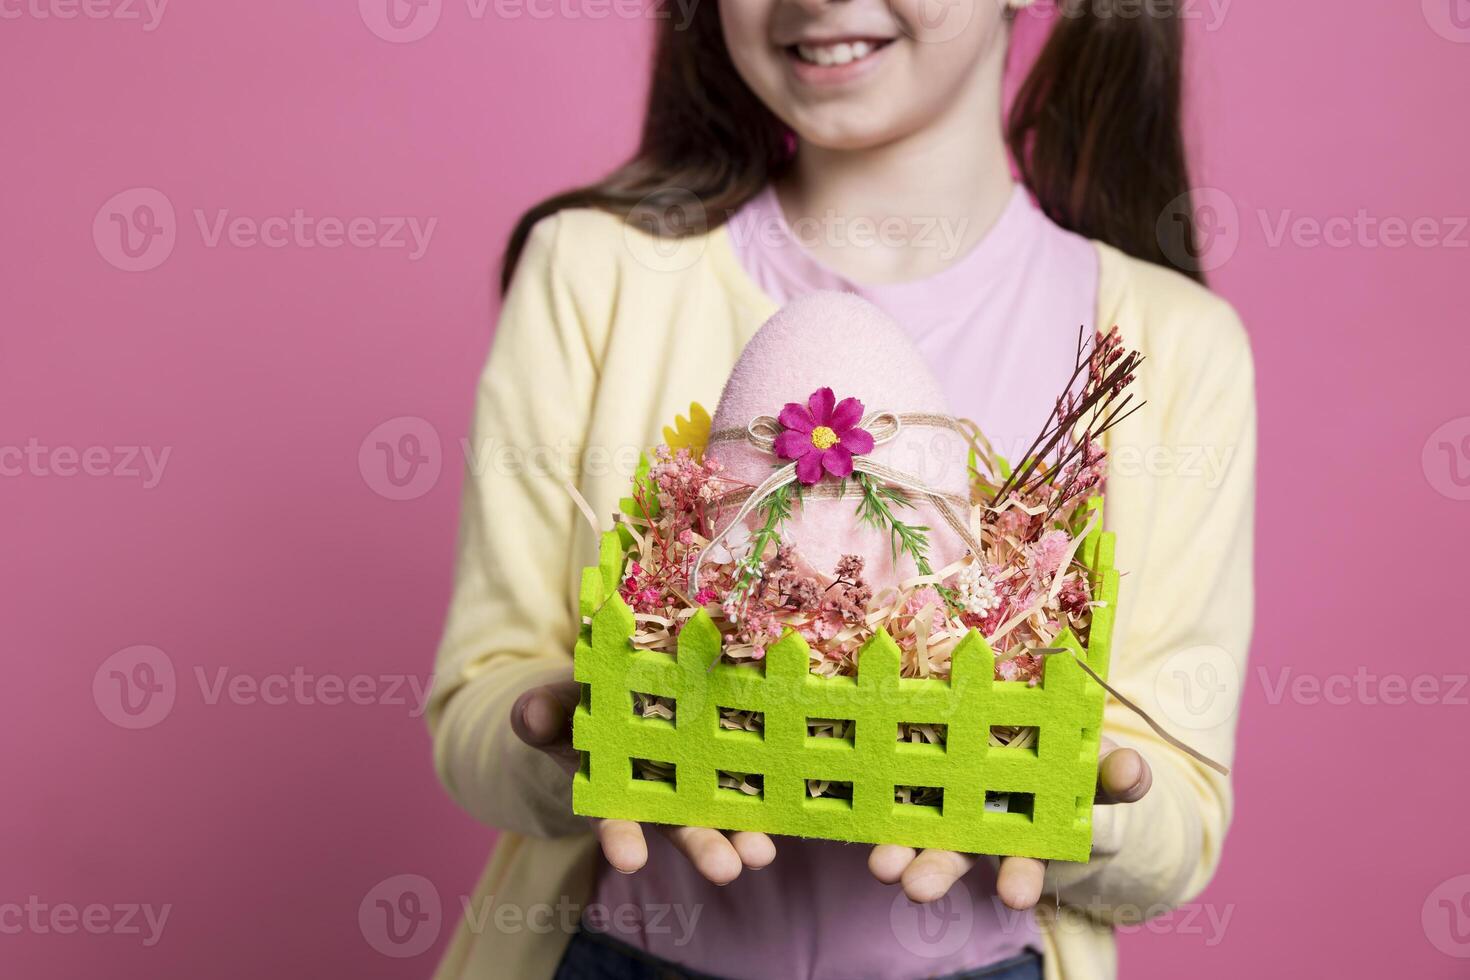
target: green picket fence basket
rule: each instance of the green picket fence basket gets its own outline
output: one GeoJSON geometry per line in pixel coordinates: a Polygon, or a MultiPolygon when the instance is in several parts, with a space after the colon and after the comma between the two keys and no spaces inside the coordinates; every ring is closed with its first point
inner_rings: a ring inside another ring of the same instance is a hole
{"type": "Polygon", "coordinates": [[[1096,607],[1086,650],[1068,630],[1054,644],[1071,652],[1047,656],[1041,685],[994,680],[994,653],[975,630],[954,649],[950,680],[899,678],[899,648],[881,630],[858,652],[856,677],[825,678],[809,674],[807,644],[790,631],[758,663],[716,664],[723,639],[703,610],[682,629],[675,655],[633,649],[634,618],[618,593],[625,553],[617,531],[602,536],[599,565],[584,570],[579,601],[585,624],[575,650],[575,678],[584,686],[574,717],[574,745],[583,755],[573,786],[573,811],[588,816],[1046,859],[1086,861],[1091,850],[1091,820],[1105,692],[1073,658],[1106,679],[1118,584],[1111,534],[1098,525],[1079,551],[1092,573],[1096,607]],[[898,742],[899,722],[947,725],[946,745],[898,742]],[[990,747],[991,727],[1035,726],[1039,736],[1031,748],[990,747]],[[721,707],[763,713],[764,732],[732,731],[718,726],[721,707]],[[634,692],[674,699],[673,721],[635,715],[634,692]],[[759,796],[717,786],[719,770],[760,775],[764,786],[759,796]],[[852,720],[852,739],[807,737],[809,719],[852,720]],[[939,806],[896,803],[895,786],[941,788],[939,806]],[[673,783],[633,778],[633,758],[673,765],[673,783]],[[851,783],[852,799],[808,796],[808,778],[851,783]],[[1006,794],[1010,804],[1006,813],[985,807],[987,794],[1006,794]]]}

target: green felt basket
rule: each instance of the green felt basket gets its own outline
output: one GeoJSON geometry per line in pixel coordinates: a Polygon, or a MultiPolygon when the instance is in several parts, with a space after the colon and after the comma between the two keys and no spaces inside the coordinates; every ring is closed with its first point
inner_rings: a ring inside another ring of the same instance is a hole
{"type": "MultiPolygon", "coordinates": [[[[856,677],[823,678],[808,673],[808,645],[790,631],[757,663],[709,665],[719,657],[722,637],[706,612],[700,611],[680,632],[676,655],[633,649],[634,616],[618,594],[625,552],[616,531],[602,536],[600,565],[584,570],[580,599],[585,624],[575,650],[575,677],[584,687],[574,721],[574,744],[584,760],[573,784],[573,808],[577,814],[661,823],[1072,861],[1088,859],[1104,691],[1067,653],[1048,656],[1040,686],[994,680],[994,654],[973,629],[953,651],[951,680],[899,678],[899,648],[881,631],[858,652],[856,677]],[[991,726],[1035,726],[1039,736],[1031,749],[989,747],[991,726]],[[947,725],[946,745],[912,744],[897,739],[899,722],[947,725]],[[674,699],[674,720],[642,718],[633,712],[634,691],[674,699]],[[720,729],[720,707],[764,713],[763,733],[720,729]],[[852,719],[852,739],[807,737],[808,719],[852,719]],[[760,796],[717,786],[717,770],[762,775],[760,796]],[[634,779],[632,758],[673,764],[674,783],[634,779]],[[894,802],[896,786],[942,788],[938,807],[894,802]],[[808,796],[808,778],[851,783],[852,799],[808,796]],[[987,794],[1007,794],[1009,811],[986,809],[987,794]]],[[[1095,528],[1081,548],[1082,561],[1093,571],[1095,608],[1087,650],[1069,630],[1055,642],[1106,678],[1117,593],[1112,534],[1095,528]]]]}

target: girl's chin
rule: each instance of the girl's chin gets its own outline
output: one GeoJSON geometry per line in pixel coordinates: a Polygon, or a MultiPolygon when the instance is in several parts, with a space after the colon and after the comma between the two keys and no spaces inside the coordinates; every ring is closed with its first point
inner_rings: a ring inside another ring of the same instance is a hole
{"type": "Polygon", "coordinates": [[[860,100],[829,100],[798,107],[786,117],[790,126],[804,143],[826,150],[848,152],[865,150],[889,143],[902,132],[902,128],[893,124],[887,113],[876,106],[860,100]]]}

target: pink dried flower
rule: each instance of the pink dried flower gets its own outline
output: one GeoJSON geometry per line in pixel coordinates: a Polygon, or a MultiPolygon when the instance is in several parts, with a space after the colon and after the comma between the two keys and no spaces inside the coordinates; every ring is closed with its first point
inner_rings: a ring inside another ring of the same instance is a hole
{"type": "Polygon", "coordinates": [[[795,558],[794,549],[786,543],[779,543],[772,564],[777,570],[788,571],[795,569],[795,558]]]}
{"type": "Polygon", "coordinates": [[[943,599],[939,592],[931,586],[924,586],[913,593],[908,599],[904,610],[911,614],[918,614],[928,606],[943,606],[943,599]]]}
{"type": "Polygon", "coordinates": [[[1012,507],[1000,513],[996,520],[996,526],[1000,534],[1024,540],[1029,536],[1032,520],[1031,516],[1018,508],[1012,507]]]}
{"type": "Polygon", "coordinates": [[[813,623],[813,629],[818,639],[824,641],[831,640],[841,630],[843,623],[840,616],[829,613],[825,613],[818,616],[813,623]]]}
{"type": "Polygon", "coordinates": [[[649,469],[649,479],[655,489],[660,507],[675,515],[674,526],[680,529],[688,525],[704,504],[711,502],[722,491],[716,479],[721,466],[714,460],[696,460],[687,449],[672,450],[667,446],[659,446],[654,451],[654,456],[649,469]]]}
{"type": "Polygon", "coordinates": [[[988,637],[997,631],[1013,613],[1015,606],[1009,599],[1003,598],[1000,604],[987,614],[981,615],[970,613],[962,613],[962,621],[968,626],[974,627],[983,635],[988,637]]]}
{"type": "Polygon", "coordinates": [[[787,597],[796,608],[804,610],[814,610],[821,604],[823,590],[817,582],[807,577],[795,577],[787,583],[787,597]]]}
{"type": "Polygon", "coordinates": [[[752,646],[754,659],[762,659],[770,642],[782,635],[782,626],[770,610],[758,606],[748,610],[742,631],[752,646]]]}
{"type": "Polygon", "coordinates": [[[1029,653],[1022,652],[1013,658],[998,663],[996,669],[997,676],[1002,680],[1009,681],[1023,681],[1034,687],[1040,681],[1042,672],[1042,660],[1029,653]]]}
{"type": "Polygon", "coordinates": [[[634,597],[640,588],[639,577],[644,573],[639,563],[632,562],[619,589],[620,597],[631,605],[634,597]]]}
{"type": "Polygon", "coordinates": [[[872,597],[872,589],[864,585],[852,585],[839,583],[827,591],[823,604],[824,610],[838,613],[845,622],[852,624],[860,622],[865,618],[867,605],[872,597]]]}
{"type": "Polygon", "coordinates": [[[834,569],[834,576],[839,579],[855,583],[861,583],[864,566],[864,559],[857,555],[848,554],[840,557],[834,569]]]}
{"type": "Polygon", "coordinates": [[[1051,530],[1046,533],[1033,545],[1028,549],[1030,561],[1041,574],[1051,576],[1060,568],[1071,546],[1071,538],[1065,531],[1051,530]]]}
{"type": "Polygon", "coordinates": [[[1090,599],[1090,591],[1087,581],[1080,575],[1068,576],[1058,594],[1058,604],[1063,611],[1076,616],[1087,610],[1090,599]]]}

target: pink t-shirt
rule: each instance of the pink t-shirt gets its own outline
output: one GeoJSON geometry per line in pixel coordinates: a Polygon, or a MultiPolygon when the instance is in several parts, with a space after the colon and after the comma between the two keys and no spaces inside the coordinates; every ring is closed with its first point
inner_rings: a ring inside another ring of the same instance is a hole
{"type": "MultiPolygon", "coordinates": [[[[904,980],[976,970],[1039,946],[1033,915],[1010,912],[995,898],[993,866],[980,861],[945,901],[923,909],[910,904],[899,887],[880,885],[867,869],[868,845],[779,837],[775,863],[720,888],[705,881],[661,834],[649,834],[649,865],[636,875],[624,876],[604,866],[598,878],[596,926],[613,938],[694,971],[734,980],[782,978],[809,980],[904,980]]],[[[954,414],[976,420],[999,453],[1015,460],[1040,431],[1071,373],[1078,328],[1094,329],[1097,294],[1097,254],[1090,242],[1051,223],[1018,185],[997,222],[976,246],[938,274],[910,282],[866,286],[852,282],[817,261],[786,221],[771,187],[740,209],[728,225],[730,241],[746,273],[779,305],[812,290],[835,289],[858,293],[892,315],[907,330],[942,385],[954,414]]],[[[929,243],[942,248],[943,236],[932,232],[929,243]]]]}

